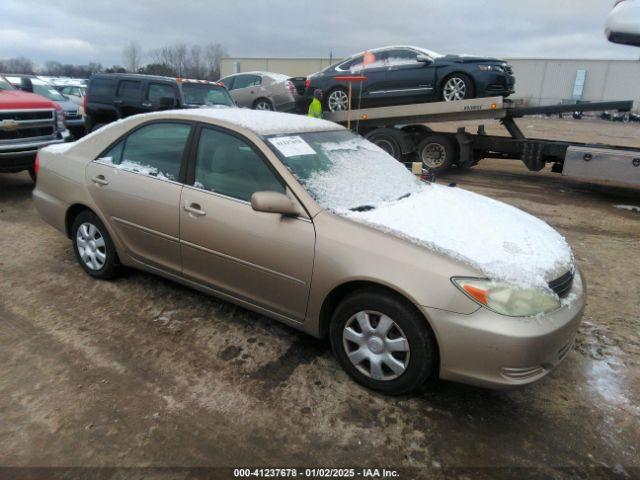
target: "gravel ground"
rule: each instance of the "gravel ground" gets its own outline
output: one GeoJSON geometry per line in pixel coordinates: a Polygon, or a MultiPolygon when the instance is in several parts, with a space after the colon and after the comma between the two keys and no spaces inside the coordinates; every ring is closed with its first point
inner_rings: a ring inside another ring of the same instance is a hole
{"type": "MultiPolygon", "coordinates": [[[[419,394],[391,399],[358,387],[340,369],[327,344],[245,310],[145,273],[131,272],[112,282],[93,281],[76,265],[70,241],[38,219],[30,197],[31,185],[27,174],[0,176],[0,466],[122,467],[263,466],[410,467],[404,478],[441,477],[470,468],[489,477],[509,470],[483,470],[487,467],[520,468],[521,477],[530,472],[557,477],[592,475],[640,476],[640,213],[616,208],[618,204],[640,205],[640,190],[575,182],[549,172],[532,173],[516,161],[485,160],[468,172],[453,171],[438,179],[510,203],[546,220],[568,238],[589,286],[588,303],[574,349],[557,369],[537,384],[511,392],[495,392],[439,381],[430,382],[419,394]]],[[[527,119],[519,123],[527,135],[640,146],[640,127],[594,121],[527,119]]],[[[498,125],[490,124],[487,131],[492,134],[498,125]]]]}

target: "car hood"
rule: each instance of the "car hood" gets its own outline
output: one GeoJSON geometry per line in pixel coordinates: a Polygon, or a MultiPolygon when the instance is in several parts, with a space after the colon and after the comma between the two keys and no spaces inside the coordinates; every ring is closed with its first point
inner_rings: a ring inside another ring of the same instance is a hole
{"type": "Polygon", "coordinates": [[[435,59],[435,64],[467,63],[505,63],[505,61],[497,58],[489,57],[485,57],[469,55],[448,55],[435,59]]]}
{"type": "Polygon", "coordinates": [[[64,111],[71,111],[76,112],[78,109],[78,105],[75,103],[69,100],[64,100],[66,101],[55,101],[63,110],[64,111]]]}
{"type": "Polygon", "coordinates": [[[380,204],[373,210],[356,212],[350,211],[338,213],[354,221],[363,223],[466,263],[493,280],[510,282],[520,286],[548,288],[548,282],[557,278],[573,267],[574,260],[571,250],[565,239],[545,222],[512,206],[462,189],[428,184],[405,199],[380,204]]]}
{"type": "Polygon", "coordinates": [[[0,109],[53,109],[57,107],[53,102],[39,95],[34,94],[17,90],[0,90],[0,109]]]}

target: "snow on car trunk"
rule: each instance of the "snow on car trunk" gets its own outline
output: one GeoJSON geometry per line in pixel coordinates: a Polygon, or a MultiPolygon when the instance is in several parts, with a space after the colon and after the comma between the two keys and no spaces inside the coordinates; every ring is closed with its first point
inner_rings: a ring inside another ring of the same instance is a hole
{"type": "Polygon", "coordinates": [[[406,198],[381,205],[372,210],[359,212],[349,211],[338,212],[346,217],[384,230],[448,255],[476,267],[491,279],[511,282],[523,286],[532,286],[548,288],[547,282],[570,268],[573,262],[571,250],[564,238],[546,223],[516,208],[477,194],[458,188],[451,188],[433,184],[423,186],[420,191],[406,198]]]}

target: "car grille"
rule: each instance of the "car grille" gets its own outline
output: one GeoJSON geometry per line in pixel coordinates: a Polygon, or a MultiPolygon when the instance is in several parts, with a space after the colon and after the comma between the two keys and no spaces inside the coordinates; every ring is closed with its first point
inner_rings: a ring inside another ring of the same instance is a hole
{"type": "Polygon", "coordinates": [[[25,140],[31,140],[54,136],[56,132],[55,118],[55,114],[53,110],[33,110],[23,111],[18,110],[14,111],[4,111],[0,112],[0,141],[10,144],[14,142],[22,142],[25,140]]]}
{"type": "Polygon", "coordinates": [[[28,111],[0,111],[0,121],[5,120],[27,121],[32,120],[53,120],[53,110],[30,110],[28,111]]]}
{"type": "Polygon", "coordinates": [[[66,119],[76,119],[81,118],[81,115],[78,114],[77,110],[68,110],[70,111],[65,111],[64,114],[66,119]]]}
{"type": "Polygon", "coordinates": [[[571,289],[575,273],[574,270],[570,270],[560,277],[548,283],[549,287],[560,297],[564,297],[568,294],[571,289]]]}

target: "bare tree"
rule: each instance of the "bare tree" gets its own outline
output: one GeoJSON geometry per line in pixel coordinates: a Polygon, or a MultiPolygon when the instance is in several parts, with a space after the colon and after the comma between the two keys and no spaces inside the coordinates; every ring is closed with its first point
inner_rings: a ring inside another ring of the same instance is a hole
{"type": "Polygon", "coordinates": [[[206,67],[206,71],[205,78],[211,80],[218,80],[220,77],[220,62],[221,58],[227,57],[228,54],[222,45],[218,43],[210,43],[205,47],[204,54],[204,60],[206,67]]]}
{"type": "Polygon", "coordinates": [[[140,46],[136,42],[132,41],[124,47],[123,52],[123,61],[124,65],[128,72],[136,73],[141,65],[142,58],[142,54],[140,46]]]}
{"type": "Polygon", "coordinates": [[[24,57],[18,57],[16,58],[11,58],[4,60],[0,61],[0,72],[6,73],[27,74],[34,74],[34,65],[32,61],[24,57]]]}

